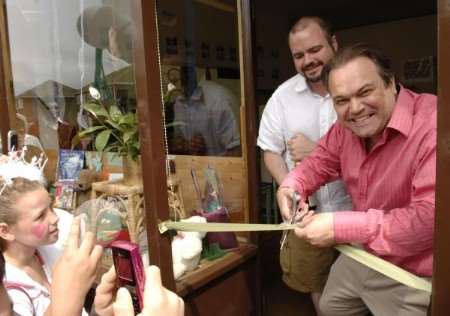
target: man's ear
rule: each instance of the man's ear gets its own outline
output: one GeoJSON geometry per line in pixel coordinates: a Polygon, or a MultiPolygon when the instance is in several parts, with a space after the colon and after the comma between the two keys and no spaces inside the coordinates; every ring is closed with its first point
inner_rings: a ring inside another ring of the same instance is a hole
{"type": "Polygon", "coordinates": [[[336,36],[337,35],[333,35],[331,38],[331,45],[335,52],[338,50],[338,44],[336,36]]]}
{"type": "Polygon", "coordinates": [[[395,95],[397,94],[397,90],[395,77],[392,77],[392,79],[390,81],[391,88],[393,92],[394,96],[395,95]]]}
{"type": "Polygon", "coordinates": [[[1,238],[7,241],[13,241],[15,238],[15,236],[11,230],[11,226],[6,223],[2,222],[1,224],[0,222],[0,238],[1,238]]]}

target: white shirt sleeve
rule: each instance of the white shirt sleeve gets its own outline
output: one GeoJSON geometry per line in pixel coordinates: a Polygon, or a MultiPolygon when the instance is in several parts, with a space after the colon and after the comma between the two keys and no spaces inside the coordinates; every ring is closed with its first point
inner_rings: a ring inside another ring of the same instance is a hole
{"type": "Polygon", "coordinates": [[[257,144],[263,151],[270,151],[281,155],[285,152],[286,148],[284,135],[283,131],[283,127],[284,121],[282,110],[282,105],[274,94],[269,100],[263,112],[260,124],[259,133],[258,137],[257,144]]]}
{"type": "Polygon", "coordinates": [[[227,149],[232,149],[240,144],[240,138],[235,119],[234,114],[232,110],[232,101],[227,99],[223,100],[225,101],[220,102],[215,116],[216,122],[217,130],[215,131],[220,142],[221,146],[227,149]]]}

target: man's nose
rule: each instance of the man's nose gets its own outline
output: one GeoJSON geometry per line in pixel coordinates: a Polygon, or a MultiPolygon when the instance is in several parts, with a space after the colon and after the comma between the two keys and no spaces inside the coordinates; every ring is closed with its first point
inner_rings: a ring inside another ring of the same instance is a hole
{"type": "Polygon", "coordinates": [[[305,53],[304,58],[304,62],[305,66],[306,66],[313,62],[313,59],[311,54],[307,53],[305,53]]]}
{"type": "Polygon", "coordinates": [[[350,107],[349,109],[351,114],[359,114],[364,108],[363,104],[358,100],[354,98],[353,97],[350,101],[350,107]]]}

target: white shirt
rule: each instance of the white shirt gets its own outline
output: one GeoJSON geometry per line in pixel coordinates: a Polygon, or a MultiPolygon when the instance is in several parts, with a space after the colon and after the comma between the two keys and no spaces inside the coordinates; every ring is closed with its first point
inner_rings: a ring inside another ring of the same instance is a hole
{"type": "Polygon", "coordinates": [[[237,99],[229,90],[222,86],[211,81],[200,81],[197,88],[188,101],[182,97],[178,97],[174,105],[174,122],[183,123],[175,128],[175,134],[183,136],[186,140],[190,141],[195,135],[200,134],[204,138],[206,145],[206,154],[212,156],[221,156],[225,154],[227,150],[237,147],[240,143],[240,138],[232,108],[237,105],[237,99]]]}
{"type": "MultiPolygon", "coordinates": [[[[269,100],[264,110],[260,124],[259,134],[257,144],[263,151],[269,151],[281,155],[284,159],[289,170],[293,169],[294,163],[287,149],[287,143],[296,133],[301,133],[316,143],[326,133],[336,120],[337,116],[334,110],[331,98],[328,94],[323,97],[311,91],[302,75],[297,74],[278,87],[269,100]]],[[[321,187],[314,195],[314,200],[317,205],[317,211],[327,211],[346,210],[351,209],[351,200],[346,191],[344,184],[340,181],[336,181],[321,187]]]]}
{"type": "MultiPolygon", "coordinates": [[[[29,297],[22,291],[15,289],[8,289],[8,294],[13,304],[13,310],[17,315],[24,316],[33,316],[33,310],[36,316],[44,315],[51,301],[50,294],[46,287],[35,281],[26,273],[20,269],[6,262],[5,265],[5,274],[4,283],[14,284],[18,285],[25,290],[29,297]]],[[[54,265],[61,253],[68,236],[73,216],[64,210],[54,209],[59,218],[58,226],[59,232],[58,241],[53,244],[41,247],[37,250],[42,260],[42,267],[50,284],[52,280],[51,272],[54,265]]],[[[82,315],[88,315],[83,309],[82,315]]]]}

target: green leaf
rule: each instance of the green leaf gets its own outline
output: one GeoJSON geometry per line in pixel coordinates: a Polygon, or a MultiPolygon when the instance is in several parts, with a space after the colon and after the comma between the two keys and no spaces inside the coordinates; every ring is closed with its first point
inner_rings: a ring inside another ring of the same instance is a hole
{"type": "Polygon", "coordinates": [[[82,139],[91,134],[102,129],[105,129],[106,127],[102,125],[100,126],[92,126],[85,129],[81,131],[77,134],[78,137],[82,139]]]}
{"type": "Polygon", "coordinates": [[[133,137],[136,133],[137,132],[135,129],[133,130],[128,131],[123,134],[123,141],[124,143],[128,143],[133,137]]]}
{"type": "Polygon", "coordinates": [[[83,105],[84,109],[89,112],[96,117],[104,117],[109,118],[109,115],[105,108],[102,105],[94,103],[88,103],[83,105]]]}
{"type": "Polygon", "coordinates": [[[123,115],[119,108],[115,105],[111,105],[109,109],[109,113],[112,120],[112,121],[117,122],[118,122],[122,119],[123,115]]]}
{"type": "Polygon", "coordinates": [[[97,151],[104,151],[104,149],[108,142],[110,135],[112,131],[110,130],[104,130],[98,134],[95,140],[95,147],[97,151]]]}
{"type": "Polygon", "coordinates": [[[129,125],[136,125],[137,122],[135,113],[128,113],[124,115],[119,122],[120,125],[126,124],[129,125]]]}
{"type": "Polygon", "coordinates": [[[124,128],[123,128],[118,124],[117,123],[110,120],[106,120],[105,122],[111,126],[113,128],[120,131],[123,131],[124,128]]]}

